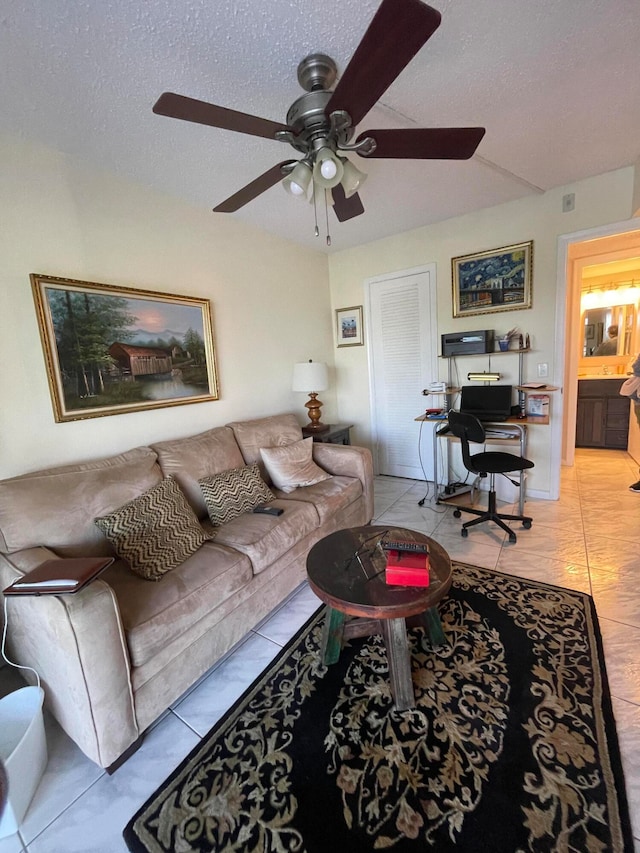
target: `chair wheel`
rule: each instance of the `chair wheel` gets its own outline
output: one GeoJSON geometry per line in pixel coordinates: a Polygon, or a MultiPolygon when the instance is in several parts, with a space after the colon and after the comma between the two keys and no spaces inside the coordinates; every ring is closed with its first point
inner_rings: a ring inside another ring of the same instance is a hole
{"type": "Polygon", "coordinates": [[[523,527],[526,529],[530,529],[532,525],[532,522],[530,521],[524,521],[523,523],[523,527]]]}
{"type": "Polygon", "coordinates": [[[461,535],[463,538],[467,538],[468,536],[468,531],[466,528],[462,528],[461,531],[461,535]]]}
{"type": "Polygon", "coordinates": [[[461,511],[457,509],[455,511],[454,509],[453,516],[456,518],[460,518],[461,516],[461,511]]]}
{"type": "Polygon", "coordinates": [[[509,540],[511,543],[515,543],[517,541],[517,537],[516,534],[512,533],[509,536],[509,540]]]}

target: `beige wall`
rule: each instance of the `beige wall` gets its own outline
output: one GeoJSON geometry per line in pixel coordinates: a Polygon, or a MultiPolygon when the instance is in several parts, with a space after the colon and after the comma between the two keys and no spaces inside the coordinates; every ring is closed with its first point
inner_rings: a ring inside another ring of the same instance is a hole
{"type": "MultiPolygon", "coordinates": [[[[309,358],[335,364],[331,390],[323,393],[323,420],[355,423],[352,440],[369,445],[371,440],[367,347],[334,349],[333,309],[364,303],[364,279],[433,262],[437,265],[439,332],[488,327],[500,332],[516,324],[531,335],[533,352],[527,357],[527,378],[534,378],[536,362],[549,362],[551,380],[561,384],[555,373],[555,295],[557,236],[627,218],[631,212],[634,168],[619,170],[546,193],[420,229],[326,257],[213,214],[108,175],[89,170],[55,151],[0,137],[0,173],[3,190],[3,222],[0,231],[0,352],[3,366],[0,417],[0,477],[55,464],[106,455],[142,443],[192,433],[236,419],[295,409],[304,423],[304,396],[289,391],[292,363],[309,358]],[[200,296],[212,301],[221,394],[220,401],[61,424],[54,422],[28,276],[32,272],[200,296]],[[533,309],[459,320],[451,318],[451,257],[533,238],[534,242],[533,309]],[[567,215],[560,212],[563,193],[575,192],[576,209],[567,215]]],[[[549,487],[549,431],[531,432],[532,454],[538,463],[531,479],[532,490],[543,492],[549,487]]],[[[505,357],[499,369],[515,381],[516,358],[505,357]]],[[[465,358],[464,369],[483,369],[485,362],[465,358]]],[[[560,417],[560,396],[552,402],[553,417],[560,417]]],[[[446,362],[441,362],[441,377],[446,378],[446,362]]]]}
{"type": "MultiPolygon", "coordinates": [[[[531,336],[532,353],[525,357],[525,379],[536,379],[536,363],[549,363],[550,381],[562,385],[555,366],[556,346],[563,347],[562,334],[556,342],[557,236],[606,223],[625,220],[631,213],[634,170],[630,167],[527,198],[429,226],[333,255],[329,262],[333,308],[364,304],[364,281],[371,277],[435,262],[437,267],[438,319],[439,332],[492,328],[499,334],[516,325],[531,336]],[[451,275],[451,257],[520,242],[534,240],[533,309],[458,319],[452,318],[451,275]],[[562,214],[562,196],[568,192],[575,192],[575,211],[562,214]]],[[[367,346],[336,350],[336,370],[338,377],[338,409],[341,420],[355,423],[355,440],[371,444],[367,346]]],[[[535,427],[530,430],[530,452],[537,465],[529,480],[532,493],[548,494],[550,486],[550,428],[535,427]]],[[[492,369],[499,369],[507,381],[517,382],[517,357],[497,356],[492,362],[492,369]]],[[[458,359],[460,373],[486,368],[486,359],[469,358],[458,359]]],[[[562,397],[559,393],[552,401],[552,418],[561,418],[562,397]]],[[[446,379],[447,361],[441,360],[440,377],[424,377],[425,384],[433,378],[446,379]]]]}
{"type": "MultiPolygon", "coordinates": [[[[305,423],[304,396],[290,391],[293,363],[311,358],[333,364],[333,335],[326,256],[296,246],[206,210],[196,209],[128,182],[81,167],[57,152],[0,136],[0,185],[2,189],[2,225],[0,229],[0,362],[2,366],[0,421],[0,478],[49,465],[103,456],[150,441],[191,434],[237,419],[294,410],[305,423]],[[203,297],[211,299],[217,351],[221,400],[217,401],[59,424],[54,421],[29,279],[31,272],[203,297]]],[[[322,392],[324,421],[336,418],[335,391],[322,392]]]]}

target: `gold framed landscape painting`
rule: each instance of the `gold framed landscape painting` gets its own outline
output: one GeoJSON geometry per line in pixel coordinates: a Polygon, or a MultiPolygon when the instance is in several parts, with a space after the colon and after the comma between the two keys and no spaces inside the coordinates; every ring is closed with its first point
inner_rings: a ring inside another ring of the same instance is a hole
{"type": "Polygon", "coordinates": [[[218,400],[217,372],[210,304],[204,299],[36,274],[31,274],[31,281],[56,423],[192,403],[218,400]]]}
{"type": "Polygon", "coordinates": [[[529,241],[486,251],[452,258],[453,308],[453,316],[458,317],[532,308],[532,285],[533,241],[529,241]]]}

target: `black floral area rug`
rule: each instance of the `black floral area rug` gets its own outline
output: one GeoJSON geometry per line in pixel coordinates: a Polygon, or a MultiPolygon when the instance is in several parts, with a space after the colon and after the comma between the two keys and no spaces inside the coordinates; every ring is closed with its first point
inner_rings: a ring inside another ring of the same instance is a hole
{"type": "Polygon", "coordinates": [[[513,853],[551,851],[583,853],[634,851],[626,795],[595,610],[588,595],[457,563],[450,595],[439,606],[447,644],[433,650],[423,629],[410,630],[416,709],[398,713],[393,708],[384,646],[379,636],[350,640],[338,663],[326,668],[320,661],[323,608],[317,612],[254,684],[132,819],[123,833],[130,851],[160,853],[195,851],[296,851],[310,853],[355,853],[372,850],[513,853]]]}

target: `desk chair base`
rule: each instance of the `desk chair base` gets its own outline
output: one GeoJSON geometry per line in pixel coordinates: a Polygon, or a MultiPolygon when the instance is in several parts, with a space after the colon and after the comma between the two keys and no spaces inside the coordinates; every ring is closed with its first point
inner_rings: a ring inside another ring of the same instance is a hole
{"type": "Polygon", "coordinates": [[[463,507],[456,508],[453,514],[455,518],[460,518],[463,511],[479,517],[464,523],[461,530],[461,536],[466,538],[468,535],[468,528],[475,525],[489,521],[492,521],[502,528],[509,536],[509,541],[514,544],[517,540],[517,535],[505,522],[505,520],[514,521],[521,521],[525,529],[530,529],[532,525],[532,518],[520,515],[501,513],[497,513],[496,496],[496,492],[492,489],[489,493],[488,507],[487,510],[463,507]]]}

